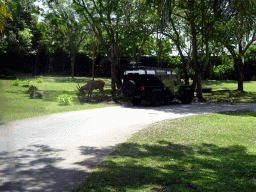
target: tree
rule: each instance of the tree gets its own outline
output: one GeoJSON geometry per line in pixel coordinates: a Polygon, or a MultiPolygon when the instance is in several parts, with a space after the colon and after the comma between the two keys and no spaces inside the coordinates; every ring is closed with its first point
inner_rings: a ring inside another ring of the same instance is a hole
{"type": "MultiPolygon", "coordinates": [[[[197,91],[197,96],[200,100],[204,101],[202,94],[201,74],[208,62],[209,52],[209,42],[210,36],[208,36],[208,33],[211,29],[216,19],[214,17],[213,10],[215,1],[209,0],[211,1],[197,0],[189,0],[185,1],[181,0],[174,0],[170,1],[160,0],[148,0],[148,4],[153,3],[157,9],[160,15],[161,27],[162,31],[166,26],[166,24],[172,27],[174,32],[173,35],[169,35],[174,41],[182,59],[181,43],[180,34],[178,33],[173,16],[179,17],[179,21],[183,21],[184,24],[188,25],[191,37],[192,53],[192,60],[191,65],[195,71],[195,75],[197,91]],[[198,47],[199,43],[204,44],[205,48],[205,62],[199,61],[198,56],[198,47]]],[[[182,60],[183,64],[183,68],[186,69],[186,64],[183,58],[182,60]]],[[[184,70],[185,75],[187,70],[184,70]]],[[[167,35],[167,33],[164,34],[167,35]]]]}
{"type": "Polygon", "coordinates": [[[155,31],[155,27],[154,23],[156,22],[156,18],[157,16],[155,11],[153,10],[148,9],[146,4],[144,3],[140,3],[139,1],[135,1],[132,9],[126,9],[124,14],[125,16],[123,22],[124,24],[120,27],[122,27],[122,39],[120,51],[119,53],[123,56],[130,60],[135,61],[140,61],[141,56],[145,53],[145,49],[144,49],[148,41],[152,40],[152,36],[155,31]]]}
{"type": "Polygon", "coordinates": [[[93,61],[92,66],[92,80],[94,80],[95,62],[95,61],[97,57],[97,56],[101,50],[99,49],[101,48],[99,40],[95,37],[94,33],[91,31],[87,37],[85,42],[84,42],[82,50],[84,50],[81,52],[83,52],[93,61]]]}
{"type": "Polygon", "coordinates": [[[50,22],[50,23],[56,27],[56,28],[55,32],[61,34],[60,39],[61,37],[61,41],[56,40],[59,44],[60,43],[69,54],[71,61],[71,77],[74,78],[74,68],[76,55],[77,55],[81,48],[81,44],[84,40],[87,34],[86,30],[75,11],[73,6],[72,5],[72,1],[68,0],[62,0],[58,1],[47,1],[47,3],[50,9],[51,13],[48,13],[46,17],[50,22]]]}
{"type": "Polygon", "coordinates": [[[112,96],[113,100],[116,100],[116,85],[119,89],[121,86],[121,78],[119,70],[119,63],[120,43],[124,38],[123,32],[126,26],[125,18],[133,8],[136,3],[140,3],[139,1],[135,1],[123,0],[122,1],[116,0],[109,1],[105,0],[98,0],[100,1],[92,0],[87,1],[83,0],[73,0],[77,6],[77,10],[84,18],[91,27],[94,33],[100,42],[104,49],[107,56],[111,62],[111,80],[112,96]]]}
{"type": "MultiPolygon", "coordinates": [[[[180,26],[183,24],[180,22],[179,23],[177,16],[175,19],[175,15],[171,15],[169,19],[169,23],[166,22],[161,29],[161,33],[172,40],[174,43],[179,54],[181,59],[183,72],[184,74],[185,84],[189,84],[188,77],[188,73],[187,69],[188,65],[187,61],[185,60],[185,56],[183,52],[183,49],[186,47],[185,42],[185,38],[182,37],[181,32],[183,28],[184,30],[184,26],[180,26]]],[[[187,55],[189,58],[189,54],[187,51],[187,55]]]]}
{"type": "Polygon", "coordinates": [[[5,0],[0,0],[0,32],[2,33],[4,29],[4,25],[7,23],[7,19],[9,19],[13,20],[12,15],[9,9],[8,8],[7,1],[5,0]]]}
{"type": "Polygon", "coordinates": [[[240,0],[228,1],[227,0],[220,2],[219,0],[216,10],[218,14],[218,23],[216,23],[214,32],[215,38],[217,41],[222,43],[228,50],[232,56],[234,61],[234,65],[237,72],[238,84],[238,90],[243,92],[243,78],[244,71],[243,73],[244,63],[244,56],[246,52],[251,45],[256,39],[256,20],[255,22],[256,14],[256,2],[251,0],[242,1],[240,0]]]}
{"type": "Polygon", "coordinates": [[[37,31],[36,24],[37,22],[34,14],[38,14],[40,9],[37,6],[33,5],[33,1],[25,0],[13,0],[9,2],[9,9],[11,13],[12,11],[12,15],[11,20],[12,18],[13,22],[8,22],[6,26],[5,27],[5,32],[6,33],[2,34],[1,43],[3,46],[0,47],[0,51],[4,53],[15,53],[21,56],[27,55],[28,56],[35,53],[35,50],[33,50],[33,41],[34,35],[37,31]]]}

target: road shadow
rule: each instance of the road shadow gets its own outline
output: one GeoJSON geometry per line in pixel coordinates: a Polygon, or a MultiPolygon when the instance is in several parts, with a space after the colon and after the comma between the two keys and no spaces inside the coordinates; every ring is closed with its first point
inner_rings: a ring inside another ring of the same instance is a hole
{"type": "Polygon", "coordinates": [[[172,143],[167,141],[159,140],[156,144],[149,144],[124,143],[110,155],[110,159],[106,160],[99,166],[99,170],[91,174],[86,180],[83,186],[83,191],[118,191],[137,190],[149,185],[157,185],[162,187],[154,189],[150,191],[254,191],[256,186],[255,180],[256,168],[256,155],[247,153],[246,147],[239,145],[224,147],[213,144],[205,143],[190,146],[172,143]]]}
{"type": "Polygon", "coordinates": [[[140,106],[128,105],[122,106],[122,107],[130,109],[148,110],[150,111],[152,110],[156,112],[161,112],[168,114],[168,113],[184,115],[195,114],[199,114],[210,113],[219,112],[240,111],[256,111],[256,103],[199,103],[183,104],[178,101],[176,101],[170,104],[162,105],[158,107],[153,106],[149,104],[139,105],[140,106]]]}
{"type": "Polygon", "coordinates": [[[48,191],[57,192],[70,191],[75,188],[90,174],[92,169],[96,168],[103,159],[101,154],[107,155],[113,151],[112,147],[104,149],[98,149],[91,147],[81,146],[80,148],[83,152],[84,155],[90,155],[90,159],[80,162],[83,169],[73,168],[62,168],[56,165],[61,162],[66,160],[60,154],[66,150],[64,149],[56,149],[51,147],[47,145],[31,145],[31,146],[18,150],[15,152],[1,152],[0,155],[0,191],[31,191],[35,192],[48,191]]]}

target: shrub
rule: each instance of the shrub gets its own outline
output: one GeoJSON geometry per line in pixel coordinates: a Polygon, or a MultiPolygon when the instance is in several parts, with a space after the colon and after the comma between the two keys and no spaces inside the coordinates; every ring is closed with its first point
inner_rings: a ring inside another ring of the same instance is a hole
{"type": "Polygon", "coordinates": [[[19,79],[17,79],[13,82],[13,86],[18,86],[20,83],[19,79]]]}
{"type": "Polygon", "coordinates": [[[67,94],[62,94],[64,95],[60,95],[57,99],[57,101],[58,101],[60,105],[69,105],[73,99],[72,98],[72,97],[67,94]]]}
{"type": "Polygon", "coordinates": [[[253,81],[256,81],[256,76],[254,76],[250,79],[253,81]]]}
{"type": "Polygon", "coordinates": [[[225,64],[223,65],[214,66],[214,70],[215,74],[214,75],[214,79],[219,80],[225,80],[230,79],[228,80],[235,79],[236,79],[234,73],[235,75],[235,70],[233,66],[230,66],[225,64]]]}
{"type": "Polygon", "coordinates": [[[35,90],[36,91],[39,89],[35,86],[31,85],[30,84],[29,89],[28,91],[31,96],[35,90]]]}
{"type": "Polygon", "coordinates": [[[40,78],[38,78],[37,81],[38,83],[42,83],[44,81],[40,78]]]}
{"type": "Polygon", "coordinates": [[[29,87],[32,82],[32,80],[30,79],[28,79],[24,81],[24,83],[23,87],[29,87]]]}

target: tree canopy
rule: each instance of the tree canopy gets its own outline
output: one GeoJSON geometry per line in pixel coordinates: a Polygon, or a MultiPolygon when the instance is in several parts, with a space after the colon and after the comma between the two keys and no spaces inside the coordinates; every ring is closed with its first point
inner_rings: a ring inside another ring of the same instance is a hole
{"type": "Polygon", "coordinates": [[[211,67],[210,56],[215,55],[229,54],[232,56],[237,75],[239,91],[243,91],[243,70],[246,52],[255,41],[256,25],[256,2],[252,0],[172,0],[168,1],[164,0],[111,0],[41,0],[49,9],[48,13],[44,12],[30,0],[10,0],[7,7],[7,0],[0,0],[0,31],[5,25],[5,34],[1,36],[0,53],[12,52],[21,55],[39,55],[40,50],[47,49],[50,53],[54,53],[61,49],[67,53],[71,61],[71,76],[74,77],[74,69],[76,54],[81,53],[85,54],[95,62],[96,55],[108,58],[111,63],[111,77],[112,97],[116,97],[116,90],[121,87],[121,79],[119,71],[121,59],[140,61],[143,56],[155,56],[158,67],[168,62],[172,66],[179,67],[183,72],[186,84],[193,71],[194,86],[197,90],[197,97],[202,98],[202,88],[201,81],[203,72],[211,67]],[[174,60],[170,56],[175,51],[180,57],[179,61],[183,64],[173,65],[174,60]],[[38,21],[39,16],[43,17],[43,21],[38,21]]]}
{"type": "Polygon", "coordinates": [[[13,20],[12,15],[8,7],[7,1],[5,0],[0,0],[0,32],[2,33],[4,29],[4,25],[6,24],[8,19],[9,19],[13,20]]]}

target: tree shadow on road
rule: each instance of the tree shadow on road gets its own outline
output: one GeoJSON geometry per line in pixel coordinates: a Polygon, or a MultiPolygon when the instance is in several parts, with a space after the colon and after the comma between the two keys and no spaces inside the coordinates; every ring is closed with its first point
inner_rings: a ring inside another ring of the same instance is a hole
{"type": "Polygon", "coordinates": [[[59,154],[66,151],[63,149],[54,149],[47,145],[33,145],[26,148],[19,150],[15,152],[1,152],[0,155],[0,191],[60,191],[70,191],[76,187],[90,174],[91,170],[97,167],[102,159],[98,155],[104,153],[107,155],[113,150],[103,149],[101,150],[90,147],[81,146],[82,151],[91,151],[91,156],[88,160],[83,162],[83,169],[73,168],[62,168],[56,165],[59,163],[66,160],[59,154]]]}

